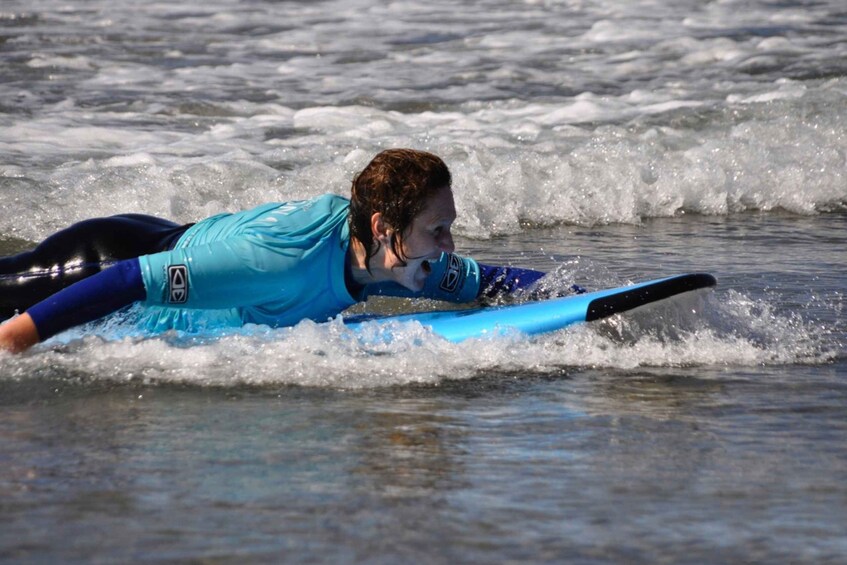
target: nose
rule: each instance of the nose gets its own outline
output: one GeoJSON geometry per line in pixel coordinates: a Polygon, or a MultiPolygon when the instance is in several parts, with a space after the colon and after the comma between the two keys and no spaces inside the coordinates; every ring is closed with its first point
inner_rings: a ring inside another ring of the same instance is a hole
{"type": "Polygon", "coordinates": [[[447,229],[441,236],[438,241],[438,246],[441,251],[448,253],[452,253],[455,249],[452,233],[447,229]]]}

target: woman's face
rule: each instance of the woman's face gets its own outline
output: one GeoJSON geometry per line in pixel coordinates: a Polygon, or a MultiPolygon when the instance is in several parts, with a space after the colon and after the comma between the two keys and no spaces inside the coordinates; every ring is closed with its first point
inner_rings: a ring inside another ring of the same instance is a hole
{"type": "Polygon", "coordinates": [[[438,260],[443,252],[453,252],[455,248],[450,228],[457,217],[451,188],[445,186],[432,196],[421,213],[413,221],[411,226],[401,239],[402,249],[406,266],[397,258],[391,269],[395,276],[394,280],[403,286],[414,291],[420,291],[424,286],[425,281],[431,270],[429,262],[438,260]]]}

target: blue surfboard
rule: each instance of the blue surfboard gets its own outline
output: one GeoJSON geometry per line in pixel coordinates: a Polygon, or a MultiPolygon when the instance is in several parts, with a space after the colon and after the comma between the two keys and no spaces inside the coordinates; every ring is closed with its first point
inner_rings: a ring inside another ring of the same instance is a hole
{"type": "Polygon", "coordinates": [[[360,315],[346,317],[343,322],[353,329],[360,329],[370,321],[382,325],[395,322],[418,322],[449,341],[459,342],[469,338],[519,333],[533,335],[554,331],[576,323],[594,321],[691,291],[716,286],[716,278],[704,272],[674,276],[622,287],[557,298],[512,305],[461,310],[441,311],[382,316],[360,315]]]}

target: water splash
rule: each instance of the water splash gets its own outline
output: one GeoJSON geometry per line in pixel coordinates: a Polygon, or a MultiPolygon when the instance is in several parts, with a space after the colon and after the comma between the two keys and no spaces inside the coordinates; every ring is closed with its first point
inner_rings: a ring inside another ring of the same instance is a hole
{"type": "Polygon", "coordinates": [[[415,322],[391,326],[392,341],[380,341],[381,329],[374,324],[358,334],[345,327],[339,319],[322,325],[306,321],[292,328],[276,329],[252,326],[215,336],[195,336],[171,332],[155,338],[126,337],[111,339],[79,333],[61,336],[20,357],[5,356],[3,378],[17,380],[52,378],[82,382],[105,382],[117,384],[184,385],[203,387],[282,386],[290,385],[352,389],[417,384],[437,385],[447,380],[465,380],[488,374],[543,375],[597,368],[626,371],[646,367],[734,366],[749,367],[802,363],[817,364],[830,362],[837,353],[828,339],[826,330],[795,315],[778,314],[772,304],[730,290],[718,298],[714,293],[701,291],[592,324],[583,324],[533,339],[517,336],[494,339],[475,339],[457,344],[446,342],[415,322]]]}

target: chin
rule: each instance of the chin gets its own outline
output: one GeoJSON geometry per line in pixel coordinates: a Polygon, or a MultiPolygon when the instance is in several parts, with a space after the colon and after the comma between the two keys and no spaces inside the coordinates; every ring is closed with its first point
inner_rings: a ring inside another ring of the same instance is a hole
{"type": "Polygon", "coordinates": [[[430,273],[423,269],[416,273],[421,277],[419,278],[413,275],[401,281],[396,281],[404,287],[414,292],[419,292],[423,290],[426,284],[427,279],[430,273]]]}
{"type": "Polygon", "coordinates": [[[420,279],[413,279],[404,283],[403,286],[415,292],[420,292],[424,287],[426,283],[426,277],[420,279]]]}
{"type": "Polygon", "coordinates": [[[408,283],[403,285],[408,289],[414,292],[418,292],[422,291],[425,285],[425,280],[420,282],[412,281],[408,283]]]}

